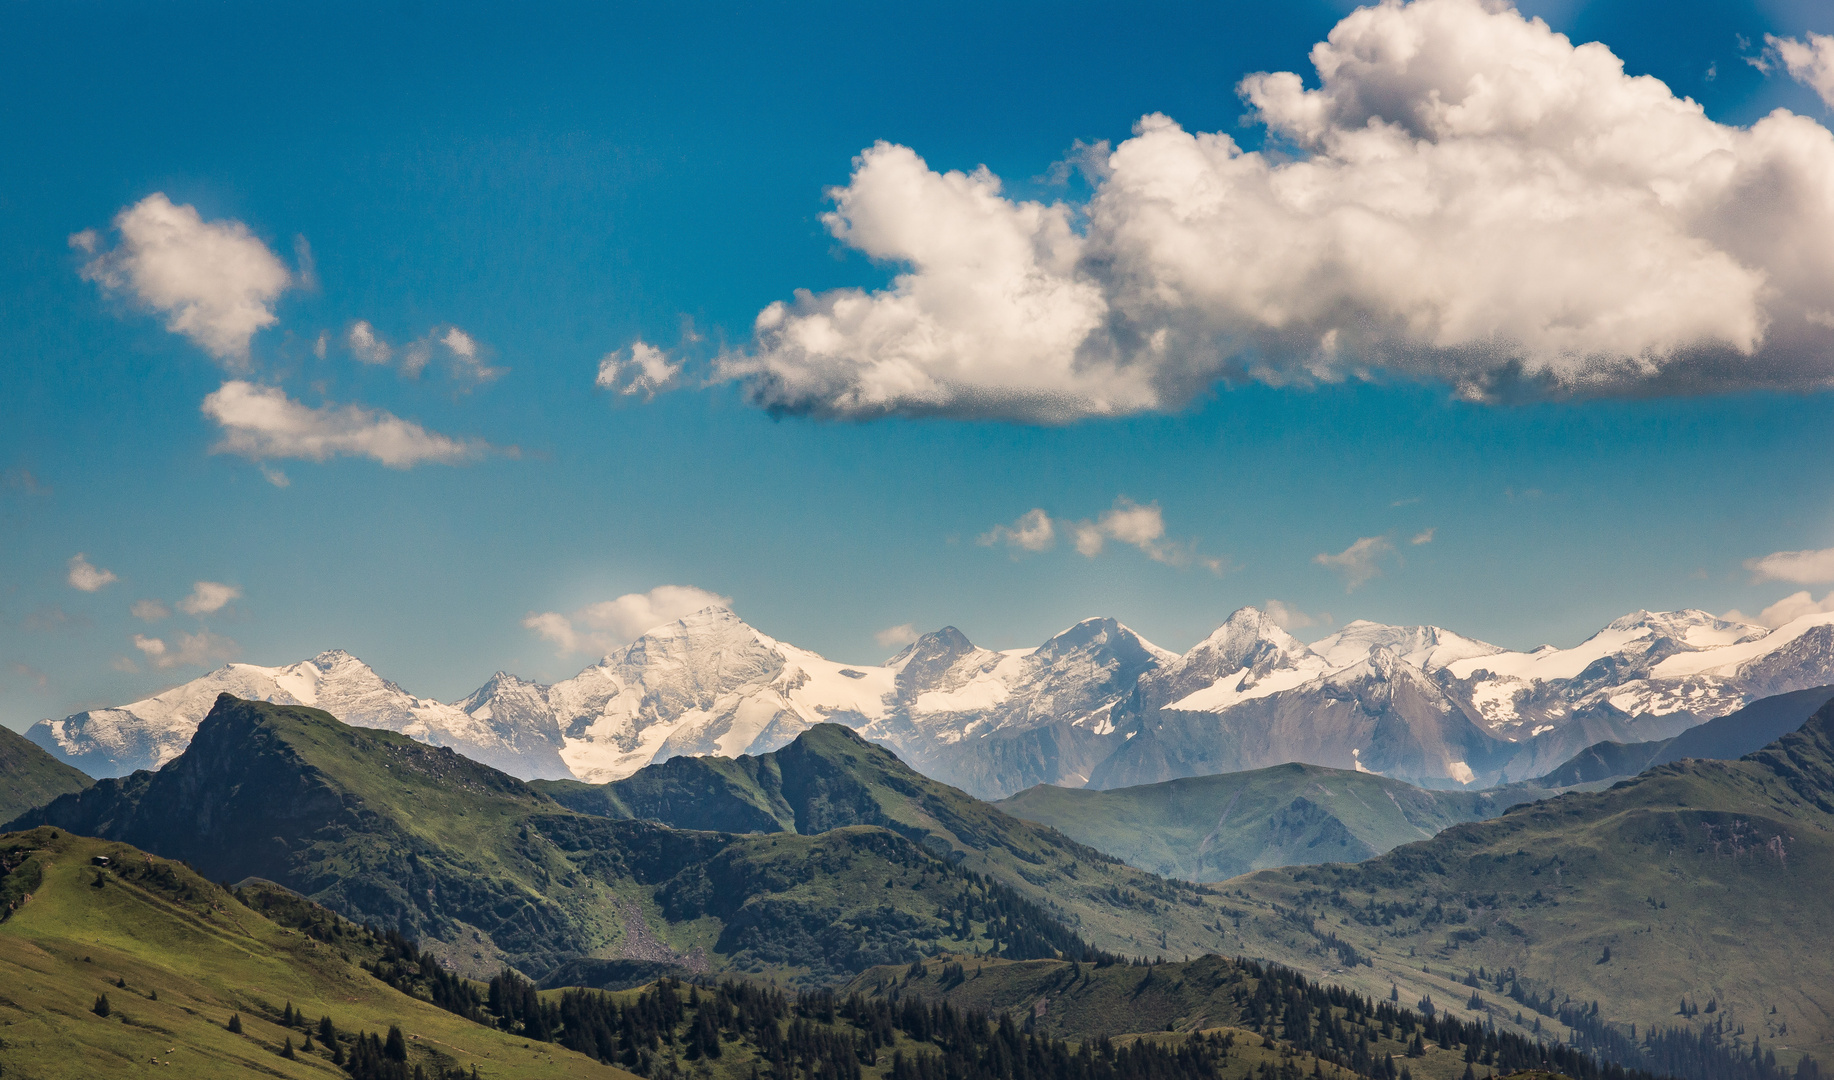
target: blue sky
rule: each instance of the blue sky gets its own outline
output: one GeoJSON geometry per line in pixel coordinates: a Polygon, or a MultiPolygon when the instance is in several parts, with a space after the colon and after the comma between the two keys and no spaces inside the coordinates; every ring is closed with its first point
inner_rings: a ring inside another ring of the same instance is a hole
{"type": "MultiPolygon", "coordinates": [[[[1746,351],[1754,377],[1620,377],[1555,393],[1473,401],[1451,352],[1427,364],[1375,331],[1386,374],[1308,379],[1272,337],[1257,345],[1278,378],[1168,368],[1152,402],[1104,406],[1075,385],[1030,398],[997,387],[852,413],[828,382],[773,398],[756,378],[719,377],[719,361],[766,355],[786,384],[816,369],[752,333],[758,312],[803,290],[886,290],[908,261],[870,257],[822,221],[860,153],[880,140],[914,149],[934,171],[991,169],[1006,200],[1065,201],[1074,236],[1087,236],[1100,175],[1055,167],[1100,140],[1118,147],[1150,112],[1261,149],[1266,131],[1235,88],[1251,72],[1290,71],[1319,86],[1308,57],[1351,4],[662,6],[225,5],[9,5],[0,15],[0,398],[8,404],[0,435],[0,721],[12,726],[143,696],[230,656],[272,665],[342,646],[417,693],[452,700],[501,667],[536,678],[569,676],[618,633],[620,614],[566,655],[524,621],[674,584],[721,595],[764,632],[837,658],[871,662],[895,649],[888,628],[955,625],[990,647],[1026,646],[1084,615],[1113,614],[1166,647],[1186,649],[1240,605],[1276,600],[1313,618],[1304,638],[1353,618],[1436,623],[1513,647],[1573,642],[1626,610],[1687,607],[1754,612],[1833,576],[1747,568],[1766,554],[1834,548],[1829,356],[1816,336],[1746,351]],[[273,317],[239,353],[175,331],[122,262],[117,215],[158,192],[215,228],[241,222],[291,282],[257,304],[273,317]],[[202,404],[231,381],[308,408],[358,406],[451,439],[446,457],[395,469],[359,452],[314,461],[271,442],[235,453],[202,404]],[[602,357],[625,361],[640,340],[681,372],[654,400],[594,385],[602,357]],[[1053,522],[1053,546],[1035,553],[990,533],[1036,509],[1053,522]],[[349,335],[359,319],[392,347],[389,364],[362,363],[349,335]],[[454,327],[478,347],[472,364],[445,345],[454,327]],[[429,358],[418,376],[403,370],[417,340],[429,358]],[[1104,548],[1078,553],[1078,523],[1104,548]],[[1073,404],[1042,417],[1035,400],[1073,404]]],[[[1595,41],[1738,129],[1781,107],[1826,126],[1830,109],[1764,36],[1809,43],[1834,25],[1814,4],[1524,4],[1576,42],[1595,41]]],[[[946,225],[907,207],[921,243],[946,225]]],[[[1319,152],[1273,139],[1278,163],[1319,152]]]]}

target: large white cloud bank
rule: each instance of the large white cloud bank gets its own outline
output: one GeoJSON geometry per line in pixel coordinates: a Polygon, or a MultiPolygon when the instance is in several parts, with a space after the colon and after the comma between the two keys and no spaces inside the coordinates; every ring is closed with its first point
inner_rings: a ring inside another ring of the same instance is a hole
{"type": "Polygon", "coordinates": [[[1468,396],[1642,394],[1827,386],[1834,377],[1834,136],[1818,122],[1780,110],[1747,128],[1718,124],[1652,76],[1630,76],[1605,44],[1580,45],[1503,5],[1472,0],[1417,0],[1356,10],[1312,50],[1316,89],[1291,72],[1250,75],[1237,88],[1267,132],[1269,151],[1245,152],[1226,134],[1190,133],[1162,114],[1142,118],[1132,138],[1095,156],[1091,199],[1077,206],[1010,199],[990,172],[935,172],[912,149],[882,142],[862,153],[824,222],[840,241],[903,270],[887,289],[802,293],[759,314],[751,350],[722,356],[718,374],[742,380],[756,403],[775,410],[858,419],[887,414],[979,416],[1050,422],[1180,408],[1221,380],[1307,383],[1377,375],[1444,380],[1468,396]]]}

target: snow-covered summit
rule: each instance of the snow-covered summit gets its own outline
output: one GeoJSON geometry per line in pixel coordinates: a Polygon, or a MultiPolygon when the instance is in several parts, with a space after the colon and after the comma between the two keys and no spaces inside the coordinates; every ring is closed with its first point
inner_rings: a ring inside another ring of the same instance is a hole
{"type": "Polygon", "coordinates": [[[149,698],[115,708],[89,711],[54,721],[41,721],[27,733],[36,743],[94,776],[122,775],[137,769],[156,769],[183,751],[220,692],[249,699],[322,708],[350,724],[393,730],[436,745],[449,746],[467,756],[523,776],[566,776],[552,745],[533,743],[451,705],[412,695],[346,651],[330,649],[306,661],[274,668],[235,662],[149,698]]]}

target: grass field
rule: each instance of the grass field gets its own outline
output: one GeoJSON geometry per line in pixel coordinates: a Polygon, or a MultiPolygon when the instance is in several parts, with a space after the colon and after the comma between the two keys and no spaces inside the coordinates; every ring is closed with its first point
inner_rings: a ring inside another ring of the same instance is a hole
{"type": "Polygon", "coordinates": [[[200,878],[182,865],[151,858],[123,845],[42,829],[0,837],[0,850],[19,863],[5,882],[30,885],[30,898],[0,924],[0,1065],[7,1080],[44,1080],[146,1075],[191,1078],[260,1076],[343,1078],[323,1047],[288,1061],[278,1053],[289,1038],[297,1049],[306,1033],[278,1023],[289,1002],[313,1023],[325,1015],[346,1035],[399,1025],[409,1038],[411,1061],[429,1068],[477,1066],[482,1077],[626,1077],[630,1075],[551,1045],[532,1044],[460,1018],[383,985],[335,949],[280,926],[238,903],[231,892],[200,878]],[[97,999],[106,993],[111,1008],[106,1019],[93,1011],[97,999]],[[101,871],[90,864],[94,856],[107,856],[116,866],[101,871]],[[241,1017],[241,1035],[226,1030],[231,1014],[241,1017]]]}

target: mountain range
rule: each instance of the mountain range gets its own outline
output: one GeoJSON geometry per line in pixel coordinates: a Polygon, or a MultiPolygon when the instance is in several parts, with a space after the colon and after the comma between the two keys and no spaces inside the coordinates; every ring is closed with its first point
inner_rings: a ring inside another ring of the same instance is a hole
{"type": "MultiPolygon", "coordinates": [[[[500,771],[389,731],[346,726],[320,709],[240,700],[224,693],[184,752],[160,770],[101,780],[12,822],[15,829],[45,825],[127,844],[190,864],[215,880],[268,879],[354,919],[416,936],[458,970],[485,976],[507,963],[538,979],[575,960],[646,962],[698,972],[748,973],[790,983],[827,981],[879,963],[904,963],[943,949],[1075,955],[1085,941],[1112,952],[1199,951],[1213,938],[1213,906],[1194,885],[1157,878],[922,776],[843,726],[819,725],[769,759],[775,797],[805,829],[751,834],[678,829],[625,814],[583,813],[500,771]]],[[[698,759],[684,758],[651,767],[685,775],[698,759]]],[[[706,774],[733,777],[723,762],[706,774]]]]}
{"type": "Polygon", "coordinates": [[[217,694],[327,708],[352,724],[393,730],[528,779],[617,780],[648,764],[683,755],[764,753],[782,747],[815,723],[839,722],[894,750],[919,771],[984,798],[1003,798],[1040,783],[1105,789],[1297,762],[1374,772],[1431,787],[1483,786],[1543,775],[1592,743],[1663,740],[1763,697],[1834,682],[1834,614],[1809,615],[1773,630],[1690,611],[1625,615],[1574,648],[1513,652],[1439,628],[1355,622],[1307,646],[1261,611],[1245,607],[1182,656],[1160,648],[1113,619],[1086,619],[1030,650],[982,649],[952,627],[925,635],[880,665],[845,665],[768,637],[723,608],[709,608],[651,631],[565,681],[546,686],[502,672],[452,704],[414,696],[338,650],[284,668],[232,664],[144,701],[36,724],[27,736],[62,760],[103,777],[159,766],[182,751],[217,694]]]}

